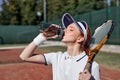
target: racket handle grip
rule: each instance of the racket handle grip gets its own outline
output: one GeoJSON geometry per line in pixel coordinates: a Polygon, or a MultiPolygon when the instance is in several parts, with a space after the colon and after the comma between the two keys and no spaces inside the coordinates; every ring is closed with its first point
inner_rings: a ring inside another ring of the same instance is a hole
{"type": "Polygon", "coordinates": [[[84,69],[87,69],[91,74],[91,66],[92,64],[88,62],[87,63],[84,69]]]}

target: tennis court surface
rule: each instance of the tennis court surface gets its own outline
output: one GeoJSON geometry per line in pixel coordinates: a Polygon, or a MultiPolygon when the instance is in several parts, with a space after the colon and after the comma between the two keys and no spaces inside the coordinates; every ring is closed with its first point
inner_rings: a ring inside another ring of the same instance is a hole
{"type": "MultiPolygon", "coordinates": [[[[0,49],[0,80],[52,80],[52,75],[51,66],[46,66],[41,64],[37,64],[25,62],[24,63],[21,59],[20,61],[19,55],[23,49],[24,48],[18,48],[14,49],[0,49]]],[[[100,66],[101,72],[101,80],[120,80],[120,71],[109,68],[102,66],[100,66]]],[[[37,48],[36,53],[41,53],[41,54],[45,52],[46,51],[40,50],[38,50],[37,48]]]]}

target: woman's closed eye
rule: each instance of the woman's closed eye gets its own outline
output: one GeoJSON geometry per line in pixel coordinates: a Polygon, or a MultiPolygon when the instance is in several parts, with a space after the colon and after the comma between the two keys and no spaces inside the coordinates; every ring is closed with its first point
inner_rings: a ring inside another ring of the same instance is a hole
{"type": "Polygon", "coordinates": [[[70,29],[70,31],[75,31],[72,29],[70,29]]]}

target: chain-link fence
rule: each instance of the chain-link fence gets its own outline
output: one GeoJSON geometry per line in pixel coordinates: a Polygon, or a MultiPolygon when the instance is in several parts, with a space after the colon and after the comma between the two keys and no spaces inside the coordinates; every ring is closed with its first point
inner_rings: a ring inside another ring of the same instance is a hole
{"type": "Polygon", "coordinates": [[[15,26],[9,25],[11,26],[6,26],[0,25],[0,44],[4,44],[17,43],[27,43],[31,41],[32,41],[32,40],[39,32],[39,27],[37,26],[15,26]]]}
{"type": "MultiPolygon", "coordinates": [[[[74,16],[75,19],[79,21],[84,20],[90,25],[92,32],[99,26],[104,22],[110,19],[112,19],[113,20],[115,25],[115,29],[114,29],[113,33],[107,43],[114,44],[120,44],[120,34],[119,36],[120,32],[120,7],[110,7],[112,8],[108,8],[100,10],[87,13],[74,16]]],[[[38,34],[39,34],[40,31],[38,30],[42,29],[46,29],[44,28],[48,27],[49,24],[48,23],[56,23],[60,25],[61,25],[61,19],[57,19],[59,20],[49,21],[46,25],[46,22],[44,26],[44,22],[43,24],[40,25],[42,26],[29,26],[31,25],[24,26],[20,25],[22,26],[15,26],[9,25],[11,26],[6,26],[0,25],[0,44],[18,43],[24,43],[32,41],[33,38],[38,34]]]]}
{"type": "MultiPolygon", "coordinates": [[[[91,28],[92,32],[96,29],[94,28],[96,28],[102,24],[106,21],[110,19],[113,20],[115,28],[112,35],[108,41],[108,43],[115,44],[120,44],[120,7],[109,7],[101,10],[95,11],[94,11],[87,13],[82,14],[74,16],[74,18],[78,21],[80,21],[85,20],[91,28]]],[[[60,19],[53,21],[49,21],[49,23],[53,22],[54,23],[60,24],[61,23],[61,19],[60,19]]]]}

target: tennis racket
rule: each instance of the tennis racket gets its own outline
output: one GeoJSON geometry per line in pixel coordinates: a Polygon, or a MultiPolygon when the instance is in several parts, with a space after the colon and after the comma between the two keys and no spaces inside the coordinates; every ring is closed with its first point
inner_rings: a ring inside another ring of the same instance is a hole
{"type": "Polygon", "coordinates": [[[89,43],[90,47],[87,51],[87,53],[89,53],[88,58],[87,65],[86,63],[85,69],[87,69],[90,73],[91,71],[91,65],[96,55],[99,51],[101,48],[106,42],[109,38],[112,33],[114,28],[113,23],[113,21],[111,20],[106,21],[108,22],[103,23],[100,27],[96,28],[94,34],[93,34],[91,39],[89,43]]]}

